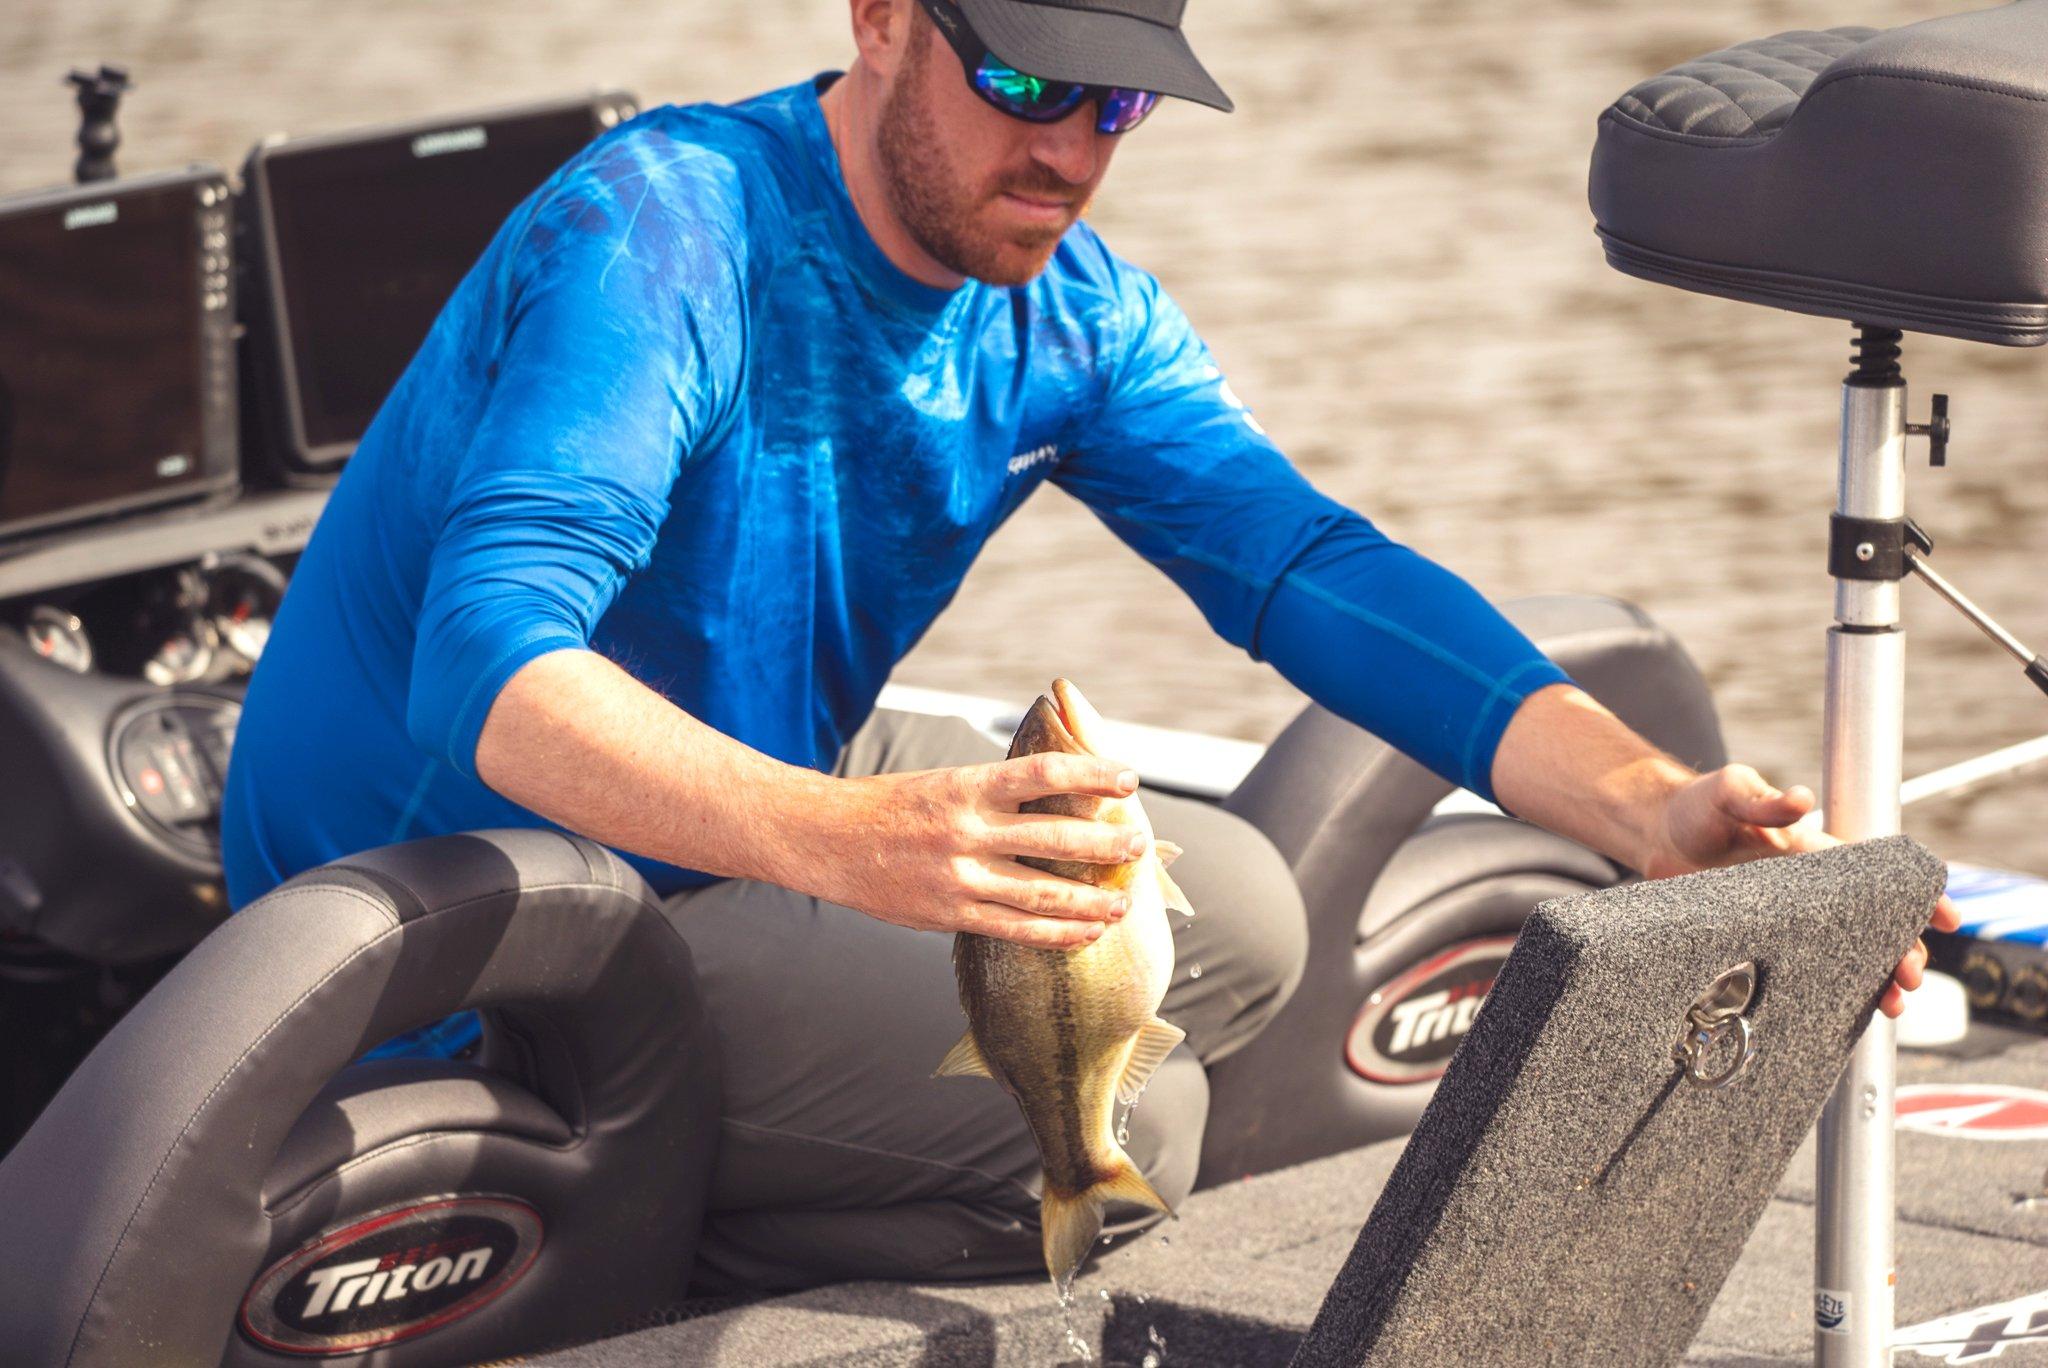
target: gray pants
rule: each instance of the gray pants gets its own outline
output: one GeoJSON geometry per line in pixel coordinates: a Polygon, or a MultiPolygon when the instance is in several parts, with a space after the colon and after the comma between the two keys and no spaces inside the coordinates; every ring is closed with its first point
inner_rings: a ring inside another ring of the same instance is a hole
{"type": "MultiPolygon", "coordinates": [[[[787,1289],[852,1278],[956,1278],[1040,1272],[1038,1155],[1016,1103],[988,1079],[930,1077],[965,1025],[951,970],[951,936],[909,930],[771,884],[730,879],[668,900],[668,914],[691,947],[719,1042],[726,1094],[721,1144],[696,1272],[696,1290],[787,1289]]],[[[1244,1045],[1281,1007],[1298,981],[1307,952],[1304,906],[1282,857],[1252,825],[1205,803],[1140,791],[1156,833],[1185,847],[1172,872],[1198,914],[1176,922],[1177,971],[1159,1014],[1188,1036],[1155,1074],[1130,1120],[1128,1152],[1161,1195],[1175,1204],[1193,1188],[1208,1105],[1205,1066],[1244,1045]]],[[[847,776],[983,763],[1003,751],[960,719],[878,710],[848,743],[833,772],[847,776]]],[[[1156,1212],[1112,1203],[1104,1233],[1120,1239],[1161,1219],[1156,1212]]]]}

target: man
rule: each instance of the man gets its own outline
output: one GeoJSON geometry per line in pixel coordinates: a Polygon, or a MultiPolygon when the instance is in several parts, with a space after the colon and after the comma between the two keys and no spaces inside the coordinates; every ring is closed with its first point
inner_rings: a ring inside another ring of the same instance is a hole
{"type": "MultiPolygon", "coordinates": [[[[720,1037],[727,1111],[699,1277],[706,1285],[776,1287],[849,1276],[957,1276],[1035,1266],[1037,1157],[1014,1105],[995,1087],[928,1078],[961,1028],[943,935],[963,929],[1053,948],[1083,944],[1123,912],[1116,895],[1021,865],[1021,855],[1110,862],[1130,854],[1119,829],[1017,809],[1049,792],[1126,793],[1137,781],[1114,763],[1064,755],[1010,760],[963,724],[872,710],[887,673],[947,602],[985,538],[1043,481],[1060,484],[1189,594],[1221,635],[1456,782],[1656,877],[1817,842],[1788,829],[1813,803],[1738,766],[1700,777],[1658,752],[1580,691],[1472,589],[1308,486],[1238,402],[1172,300],[1077,221],[1123,141],[1163,93],[1230,108],[1179,32],[1181,0],[852,0],[853,68],[730,107],[659,108],[597,141],[515,212],[443,313],[333,492],[252,685],[228,793],[224,842],[236,907],[316,863],[387,842],[476,827],[555,823],[631,853],[691,945],[720,1037]]],[[[1189,1037],[1160,1070],[1133,1122],[1132,1155],[1170,1201],[1192,1184],[1207,1096],[1203,1067],[1242,1045],[1281,1007],[1301,970],[1304,915],[1285,866],[1258,832],[1214,808],[1148,795],[1155,828],[1187,849],[1174,873],[1199,912],[1178,942],[1184,965],[1161,1011],[1189,1037]]],[[[1916,951],[1884,1003],[1919,981],[1916,951]]]]}

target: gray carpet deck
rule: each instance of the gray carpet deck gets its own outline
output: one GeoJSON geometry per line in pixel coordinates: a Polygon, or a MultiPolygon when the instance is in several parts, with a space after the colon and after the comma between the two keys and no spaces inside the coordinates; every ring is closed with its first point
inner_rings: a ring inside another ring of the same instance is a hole
{"type": "MultiPolygon", "coordinates": [[[[1152,1353],[1164,1368],[1260,1368],[1285,1364],[1349,1251],[1401,1148],[1397,1140],[1198,1194],[1183,1205],[1182,1218],[1098,1259],[1078,1280],[1070,1327],[1101,1362],[1138,1367],[1152,1353]]],[[[1000,1283],[846,1284],[747,1305],[530,1360],[554,1368],[691,1364],[781,1368],[814,1365],[994,1368],[1076,1362],[1047,1283],[1031,1279],[1000,1283]]],[[[1902,1327],[2048,1290],[2048,1204],[2020,1205],[2048,1183],[2048,1141],[1982,1142],[1901,1132],[1898,1321],[1902,1327]]],[[[1810,1361],[1813,1160],[1810,1138],[1768,1208],[1685,1360],[1701,1368],[1753,1368],[1810,1361]]],[[[2048,1089],[2048,1039],[1982,1028],[1956,1049],[1902,1055],[1901,1082],[1989,1082],[2048,1089]]],[[[1899,1352],[1898,1368],[1945,1363],[2048,1368],[2048,1340],[1971,1354],[1899,1352]]]]}

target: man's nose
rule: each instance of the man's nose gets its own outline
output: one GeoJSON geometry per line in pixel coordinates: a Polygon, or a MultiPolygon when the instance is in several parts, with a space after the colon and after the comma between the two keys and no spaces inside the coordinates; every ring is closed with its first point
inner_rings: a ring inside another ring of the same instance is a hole
{"type": "Polygon", "coordinates": [[[1094,126],[1098,117],[1097,100],[1089,99],[1084,101],[1064,118],[1052,123],[1038,126],[1034,132],[1032,147],[1034,158],[1072,185],[1085,184],[1094,177],[1100,162],[1099,134],[1094,126]]]}

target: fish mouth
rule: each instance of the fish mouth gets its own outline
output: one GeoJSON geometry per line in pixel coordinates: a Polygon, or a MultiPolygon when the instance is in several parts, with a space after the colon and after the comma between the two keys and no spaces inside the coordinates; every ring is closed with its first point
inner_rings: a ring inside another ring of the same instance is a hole
{"type": "Polygon", "coordinates": [[[1094,743],[1098,738],[1102,718],[1072,682],[1063,678],[1057,678],[1051,682],[1051,699],[1057,719],[1070,737],[1089,753],[1099,754],[1094,743]]]}

